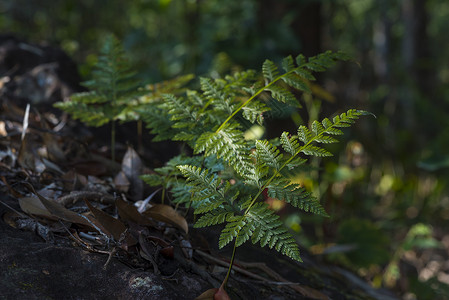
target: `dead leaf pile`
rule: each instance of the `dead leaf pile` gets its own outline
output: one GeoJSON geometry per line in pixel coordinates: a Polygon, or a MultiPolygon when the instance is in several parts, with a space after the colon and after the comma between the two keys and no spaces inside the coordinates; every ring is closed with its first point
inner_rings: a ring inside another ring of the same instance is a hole
{"type": "Polygon", "coordinates": [[[48,242],[55,242],[55,236],[68,238],[85,249],[95,252],[109,254],[109,257],[120,256],[120,251],[140,257],[157,269],[157,258],[159,254],[167,258],[173,258],[173,247],[186,240],[188,231],[188,224],[185,218],[169,205],[157,204],[157,191],[151,193],[139,176],[148,170],[137,152],[130,145],[124,154],[121,165],[113,161],[106,156],[90,150],[83,141],[74,139],[71,129],[67,127],[63,116],[57,117],[50,113],[41,114],[28,104],[24,109],[3,101],[2,119],[7,121],[0,121],[0,175],[2,192],[17,200],[18,208],[10,207],[10,213],[3,215],[4,220],[13,227],[34,231],[48,242]],[[143,202],[145,193],[152,194],[143,202]],[[145,203],[137,207],[136,201],[145,203]]]}

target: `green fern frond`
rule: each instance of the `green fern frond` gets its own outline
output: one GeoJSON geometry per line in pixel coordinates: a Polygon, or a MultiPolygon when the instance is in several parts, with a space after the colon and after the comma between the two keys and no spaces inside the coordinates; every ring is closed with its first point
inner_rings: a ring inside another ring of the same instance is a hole
{"type": "Polygon", "coordinates": [[[289,91],[283,87],[281,86],[276,85],[272,85],[270,86],[265,88],[265,90],[270,91],[273,98],[281,102],[286,103],[293,106],[300,106],[300,105],[296,97],[289,91]]]}
{"type": "MultiPolygon", "coordinates": [[[[220,249],[235,240],[235,248],[250,240],[263,246],[268,246],[296,260],[301,261],[299,250],[295,240],[274,212],[264,203],[262,194],[266,189],[268,196],[282,200],[301,210],[322,216],[328,216],[321,204],[313,195],[298,184],[291,182],[288,176],[303,169],[308,156],[324,157],[332,154],[321,146],[321,144],[337,143],[336,135],[344,134],[340,128],[351,126],[365,111],[350,110],[333,118],[312,122],[310,128],[300,125],[296,135],[291,135],[287,132],[283,132],[279,139],[274,141],[258,140],[254,142],[246,141],[243,136],[241,119],[231,120],[237,114],[253,123],[262,123],[264,114],[271,108],[266,104],[267,98],[281,106],[283,102],[298,107],[299,103],[292,90],[310,93],[310,81],[316,80],[312,73],[324,71],[338,60],[347,58],[339,53],[328,52],[308,59],[300,55],[294,60],[291,56],[282,60],[282,69],[268,59],[262,66],[262,80],[258,79],[254,71],[241,72],[215,79],[200,78],[201,92],[187,91],[185,96],[164,95],[156,104],[152,114],[160,112],[160,118],[152,121],[153,133],[169,136],[170,139],[187,141],[192,147],[195,155],[191,162],[182,161],[170,163],[169,169],[159,170],[173,178],[161,183],[170,186],[175,203],[189,203],[198,219],[194,227],[202,227],[225,223],[219,239],[220,249]],[[154,129],[160,123],[162,129],[154,129]],[[185,179],[176,177],[181,174],[185,179]],[[162,122],[165,117],[168,121],[162,122]],[[259,97],[265,95],[272,97],[259,97]]],[[[157,176],[151,176],[145,179],[154,185],[162,182],[157,176]]]]}
{"type": "Polygon", "coordinates": [[[220,100],[223,102],[227,102],[226,96],[223,90],[222,86],[218,85],[217,82],[212,79],[203,77],[201,77],[200,80],[201,88],[203,92],[204,95],[209,99],[220,100]]]}
{"type": "Polygon", "coordinates": [[[312,134],[311,132],[306,126],[302,125],[300,126],[299,126],[297,131],[299,140],[306,144],[312,139],[312,134]]]}
{"type": "Polygon", "coordinates": [[[282,68],[286,71],[284,72],[289,72],[295,69],[295,67],[296,67],[293,59],[291,55],[290,55],[286,57],[282,60],[282,68]]]}
{"type": "Polygon", "coordinates": [[[224,87],[225,90],[233,90],[234,92],[241,93],[241,89],[245,87],[247,87],[255,80],[256,76],[256,72],[253,70],[245,70],[247,71],[235,72],[234,74],[225,76],[226,83],[224,87]]]}
{"type": "Polygon", "coordinates": [[[273,181],[268,187],[268,196],[276,199],[283,200],[295,207],[303,210],[309,212],[326,217],[329,216],[319,202],[317,198],[313,196],[310,192],[308,192],[298,184],[289,182],[288,180],[283,179],[273,181]]]}
{"type": "Polygon", "coordinates": [[[188,165],[181,165],[177,167],[181,172],[187,179],[187,182],[190,183],[191,189],[192,194],[193,192],[192,198],[195,200],[202,200],[206,198],[217,197],[225,200],[224,192],[224,188],[221,186],[219,178],[213,175],[208,175],[208,169],[203,170],[199,167],[188,165]]]}
{"type": "Polygon", "coordinates": [[[209,213],[207,213],[201,216],[195,223],[194,227],[196,228],[200,228],[224,223],[228,219],[234,216],[233,212],[229,212],[231,211],[224,209],[216,209],[213,211],[209,213]]]}
{"type": "Polygon", "coordinates": [[[293,136],[294,137],[289,137],[289,133],[287,132],[283,132],[281,135],[280,139],[283,149],[287,152],[292,155],[296,155],[297,151],[298,153],[299,145],[297,137],[293,136]]]}
{"type": "Polygon", "coordinates": [[[267,141],[261,141],[257,140],[255,144],[256,146],[256,153],[257,157],[261,159],[263,163],[267,165],[268,166],[272,167],[276,170],[280,170],[282,163],[282,158],[283,156],[278,149],[267,141]]]}
{"type": "Polygon", "coordinates": [[[282,79],[286,84],[300,91],[302,91],[306,93],[310,93],[312,92],[310,88],[308,83],[304,80],[304,76],[302,79],[300,75],[297,74],[292,73],[285,75],[282,79]]]}
{"type": "Polygon", "coordinates": [[[238,235],[241,229],[246,225],[246,221],[247,217],[245,215],[243,216],[231,216],[226,219],[227,223],[225,227],[222,231],[219,238],[219,248],[223,248],[225,246],[235,239],[238,235]]]}
{"type": "Polygon", "coordinates": [[[267,84],[271,82],[276,79],[276,78],[279,74],[278,68],[273,62],[269,60],[265,60],[265,61],[262,66],[262,72],[264,77],[267,81],[267,84]]]}
{"type": "MultiPolygon", "coordinates": [[[[332,153],[320,147],[308,144],[303,147],[302,146],[301,152],[305,154],[310,156],[325,157],[332,156],[332,153]]],[[[315,139],[316,142],[319,139],[315,139]]]]}
{"type": "Polygon", "coordinates": [[[242,112],[243,117],[253,123],[254,123],[256,120],[259,125],[262,125],[263,121],[263,115],[264,113],[269,111],[270,109],[265,103],[258,101],[253,101],[248,105],[244,107],[243,108],[243,114],[242,112]]]}
{"type": "Polygon", "coordinates": [[[170,116],[171,121],[173,121],[172,128],[186,128],[184,127],[190,128],[194,127],[199,120],[199,116],[196,110],[195,111],[191,105],[185,105],[186,101],[171,94],[163,94],[162,97],[165,103],[164,104],[167,111],[170,116]]]}
{"type": "Polygon", "coordinates": [[[152,141],[160,141],[172,139],[176,135],[177,131],[173,129],[174,122],[171,120],[167,110],[164,109],[155,105],[147,107],[143,109],[137,110],[142,119],[145,123],[146,128],[149,129],[150,133],[155,135],[152,141]]]}
{"type": "MultiPolygon", "coordinates": [[[[77,93],[72,95],[69,101],[55,103],[55,106],[71,114],[74,119],[79,119],[88,125],[97,127],[116,120],[127,118],[130,112],[126,110],[130,103],[131,103],[146,92],[141,88],[140,81],[135,77],[136,73],[131,70],[131,65],[127,59],[123,48],[119,41],[113,36],[108,36],[105,41],[97,62],[92,73],[92,79],[83,83],[84,86],[90,89],[90,92],[77,93]]],[[[114,156],[115,127],[113,123],[111,134],[111,146],[112,156],[114,156]]]]}
{"type": "Polygon", "coordinates": [[[239,235],[238,240],[236,240],[236,245],[241,245],[251,236],[252,243],[255,244],[259,242],[263,248],[267,244],[270,248],[274,248],[279,252],[297,261],[301,261],[298,245],[295,240],[279,219],[279,216],[269,209],[267,204],[263,203],[258,203],[252,207],[246,214],[246,218],[251,226],[245,225],[241,227],[248,227],[248,230],[241,230],[242,236],[239,235]]]}
{"type": "Polygon", "coordinates": [[[219,132],[208,132],[204,133],[197,139],[194,151],[198,153],[204,152],[205,156],[215,155],[219,158],[223,159],[231,165],[237,173],[243,176],[251,167],[251,163],[249,154],[249,150],[243,138],[242,132],[238,128],[238,124],[234,123],[229,125],[219,132]]]}
{"type": "Polygon", "coordinates": [[[285,58],[282,63],[285,73],[280,74],[278,67],[272,61],[267,60],[263,63],[262,72],[264,79],[264,83],[256,82],[253,87],[244,89],[252,95],[237,108],[233,111],[231,115],[218,127],[217,132],[221,130],[234,116],[261,94],[268,90],[276,100],[296,106],[299,104],[295,96],[278,82],[285,82],[290,86],[301,91],[311,92],[307,82],[315,80],[310,71],[321,72],[325,70],[339,60],[347,60],[349,57],[340,52],[334,53],[329,51],[310,58],[307,62],[304,56],[300,55],[296,56],[296,66],[294,66],[293,59],[290,57],[285,58]]]}

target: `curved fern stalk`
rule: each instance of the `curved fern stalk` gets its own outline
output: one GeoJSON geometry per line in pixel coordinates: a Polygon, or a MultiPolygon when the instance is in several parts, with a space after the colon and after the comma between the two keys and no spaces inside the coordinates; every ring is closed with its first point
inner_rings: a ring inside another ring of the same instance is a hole
{"type": "Polygon", "coordinates": [[[296,102],[296,99],[289,91],[282,87],[277,85],[281,80],[290,86],[298,90],[306,92],[310,92],[310,88],[306,82],[315,80],[314,76],[309,71],[320,72],[324,71],[329,67],[333,65],[337,60],[348,60],[350,57],[341,52],[334,53],[328,51],[311,58],[306,63],[304,55],[298,55],[296,58],[296,67],[291,56],[289,56],[283,60],[282,65],[286,73],[279,74],[277,66],[272,61],[268,60],[265,61],[262,68],[265,84],[256,90],[252,90],[252,95],[229,115],[227,119],[217,128],[216,133],[223,129],[230,120],[243,109],[249,105],[252,101],[265,91],[270,91],[275,99],[288,103],[296,102]]]}

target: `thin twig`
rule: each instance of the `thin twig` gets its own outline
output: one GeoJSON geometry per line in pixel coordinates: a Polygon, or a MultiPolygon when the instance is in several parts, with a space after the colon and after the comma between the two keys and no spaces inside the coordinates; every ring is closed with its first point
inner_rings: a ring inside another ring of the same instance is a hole
{"type": "Polygon", "coordinates": [[[157,265],[148,248],[145,242],[143,235],[140,232],[139,237],[139,243],[143,251],[146,255],[148,259],[151,263],[153,266],[153,270],[156,275],[160,274],[160,272],[157,265]]]}
{"type": "MultiPolygon", "coordinates": [[[[304,288],[298,283],[294,283],[289,281],[285,279],[274,271],[262,263],[249,263],[239,262],[238,264],[242,266],[255,267],[260,269],[264,271],[268,275],[278,281],[272,281],[266,278],[248,271],[238,266],[234,265],[233,270],[254,279],[261,281],[266,284],[285,286],[289,287],[294,290],[299,292],[304,295],[304,288]]],[[[229,267],[229,263],[222,260],[214,257],[200,250],[195,250],[199,255],[221,266],[225,267],[229,267]]]]}
{"type": "Polygon", "coordinates": [[[85,191],[74,191],[69,194],[58,198],[56,201],[57,202],[65,206],[69,204],[73,204],[77,202],[85,199],[89,201],[97,201],[104,204],[111,204],[115,201],[114,197],[108,194],[100,193],[101,192],[85,191]]]}
{"type": "Polygon", "coordinates": [[[18,211],[2,201],[0,201],[1,205],[2,204],[11,210],[16,213],[21,217],[23,218],[27,218],[27,216],[18,211]]]}
{"type": "Polygon", "coordinates": [[[111,259],[117,250],[118,248],[115,246],[110,252],[108,258],[103,267],[103,270],[106,270],[109,263],[111,259]]]}

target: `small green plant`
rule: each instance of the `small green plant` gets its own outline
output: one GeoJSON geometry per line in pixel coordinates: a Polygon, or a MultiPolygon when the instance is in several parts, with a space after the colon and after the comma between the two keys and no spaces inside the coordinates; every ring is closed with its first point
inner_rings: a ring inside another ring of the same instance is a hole
{"type": "MultiPolygon", "coordinates": [[[[184,142],[193,149],[193,156],[180,155],[173,158],[163,167],[155,170],[156,174],[141,176],[149,185],[164,187],[164,196],[169,190],[173,202],[179,205],[183,204],[194,209],[196,218],[195,227],[203,227],[224,224],[219,240],[220,249],[234,241],[230,267],[222,285],[223,288],[229,277],[237,248],[249,240],[262,246],[268,246],[297,261],[301,261],[298,244],[279,218],[264,201],[264,195],[282,200],[299,209],[322,216],[328,216],[318,199],[298,184],[292,182],[291,177],[304,168],[309,156],[323,157],[333,155],[321,145],[338,142],[336,137],[343,134],[342,128],[349,127],[366,112],[353,109],[329,119],[325,118],[321,121],[312,121],[310,127],[301,125],[293,135],[285,131],[279,138],[272,140],[245,140],[245,128],[254,123],[263,124],[264,116],[270,109],[267,101],[278,101],[296,108],[301,107],[297,96],[298,92],[311,93],[310,82],[316,80],[312,73],[324,71],[337,61],[349,59],[346,55],[329,51],[307,59],[303,56],[287,57],[282,61],[282,70],[270,60],[264,61],[261,74],[252,70],[238,72],[218,79],[200,78],[200,90],[185,90],[181,96],[170,93],[151,92],[149,98],[141,97],[138,105],[130,106],[128,102],[140,93],[137,84],[131,80],[132,74],[122,63],[116,40],[108,40],[105,45],[93,81],[85,85],[95,88],[92,92],[75,95],[70,102],[57,105],[75,117],[96,126],[132,113],[144,121],[157,140],[171,140],[184,142]]],[[[167,85],[176,90],[191,77],[183,77],[167,85]]]]}
{"type": "Polygon", "coordinates": [[[132,70],[129,62],[126,58],[125,53],[121,44],[115,37],[111,35],[106,38],[98,58],[98,61],[92,74],[92,79],[82,83],[91,91],[73,94],[68,101],[55,103],[55,106],[71,114],[74,119],[78,119],[90,126],[98,127],[111,122],[111,155],[113,160],[115,160],[115,125],[116,121],[123,118],[125,109],[138,99],[138,97],[144,94],[139,81],[132,70]]]}
{"type": "Polygon", "coordinates": [[[271,197],[283,200],[295,207],[322,216],[328,215],[317,199],[298,184],[292,183],[290,177],[304,166],[309,156],[323,157],[333,155],[320,145],[338,142],[336,136],[344,134],[340,128],[349,127],[357,118],[368,113],[358,110],[350,110],[331,119],[325,118],[321,122],[313,121],[311,128],[301,125],[295,134],[285,132],[276,140],[244,140],[244,129],[246,124],[256,122],[263,125],[263,116],[269,109],[264,100],[270,97],[296,107],[301,107],[292,90],[310,93],[309,82],[315,80],[312,73],[326,70],[338,60],[346,60],[347,56],[341,53],[327,52],[308,59],[300,55],[294,59],[290,56],[282,61],[282,73],[275,64],[268,60],[263,64],[261,77],[255,71],[244,71],[218,79],[200,78],[201,91],[187,91],[185,98],[167,94],[158,106],[148,106],[142,116],[159,116],[155,118],[148,117],[148,125],[158,140],[167,139],[184,141],[194,149],[194,157],[178,156],[169,161],[165,167],[155,170],[160,173],[142,177],[150,185],[161,185],[172,190],[173,201],[178,204],[185,203],[192,207],[197,218],[195,227],[202,227],[225,224],[219,239],[220,249],[234,240],[231,262],[223,287],[229,278],[237,247],[248,241],[272,248],[295,260],[301,261],[297,243],[278,217],[264,201],[263,192],[271,197]]]}

